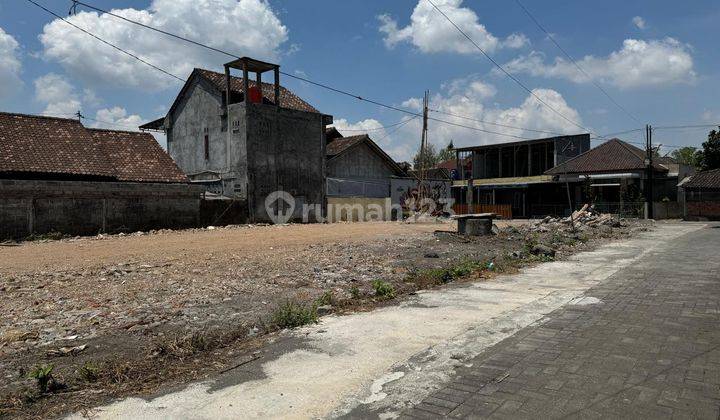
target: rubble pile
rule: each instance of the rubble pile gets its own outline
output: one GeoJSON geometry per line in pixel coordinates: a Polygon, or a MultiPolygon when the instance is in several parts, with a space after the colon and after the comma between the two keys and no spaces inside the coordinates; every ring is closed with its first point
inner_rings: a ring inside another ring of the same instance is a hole
{"type": "Polygon", "coordinates": [[[531,225],[531,230],[537,232],[545,232],[567,228],[572,230],[574,223],[574,228],[582,232],[590,228],[597,228],[603,226],[614,228],[626,227],[628,223],[622,219],[610,214],[597,212],[593,207],[586,204],[579,210],[573,212],[572,216],[561,218],[554,218],[549,216],[531,225]]]}

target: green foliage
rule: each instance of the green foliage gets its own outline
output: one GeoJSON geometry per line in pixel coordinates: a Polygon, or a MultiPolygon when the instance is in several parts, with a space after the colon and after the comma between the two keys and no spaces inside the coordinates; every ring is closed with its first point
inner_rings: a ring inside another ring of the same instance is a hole
{"type": "Polygon", "coordinates": [[[720,168],[720,131],[712,130],[708,136],[708,140],[702,144],[703,150],[698,153],[699,166],[700,166],[702,170],[711,170],[720,168]]]}
{"type": "Polygon", "coordinates": [[[425,287],[440,284],[446,284],[456,279],[468,276],[474,272],[486,269],[492,270],[495,267],[492,261],[484,262],[472,260],[465,260],[454,265],[444,268],[438,268],[421,270],[413,273],[408,280],[413,282],[421,287],[425,287]]]}
{"type": "Polygon", "coordinates": [[[334,295],[333,295],[332,291],[325,291],[316,301],[316,306],[332,305],[335,301],[334,295]]]}
{"type": "Polygon", "coordinates": [[[24,239],[27,241],[53,240],[60,240],[65,238],[69,238],[70,236],[60,232],[52,231],[47,233],[39,234],[34,234],[36,233],[31,234],[24,239]]]}
{"type": "Polygon", "coordinates": [[[317,322],[318,317],[317,312],[317,308],[316,304],[310,305],[301,304],[291,300],[287,300],[274,311],[272,317],[273,324],[279,328],[294,328],[317,322]]]}
{"type": "Polygon", "coordinates": [[[452,140],[451,140],[447,146],[439,151],[437,155],[438,161],[438,163],[454,159],[456,158],[454,147],[452,140]]]}
{"type": "Polygon", "coordinates": [[[383,299],[391,299],[395,297],[395,290],[393,286],[389,283],[382,280],[376,280],[372,282],[373,289],[374,287],[376,297],[383,299]]]}
{"type": "Polygon", "coordinates": [[[440,163],[448,160],[455,159],[456,155],[455,154],[453,142],[451,140],[447,146],[437,151],[433,144],[428,144],[423,153],[419,152],[413,157],[413,169],[420,170],[423,164],[425,169],[433,168],[440,163]]]}
{"type": "Polygon", "coordinates": [[[38,390],[42,393],[46,393],[50,388],[51,383],[54,381],[52,373],[55,365],[49,364],[51,365],[38,366],[30,372],[27,377],[30,379],[35,379],[38,390]]]}
{"type": "Polygon", "coordinates": [[[350,289],[350,292],[352,299],[359,299],[361,296],[360,290],[357,286],[353,285],[350,289]]]}
{"type": "Polygon", "coordinates": [[[101,370],[99,366],[92,362],[87,362],[77,371],[80,377],[87,382],[95,382],[99,379],[101,370]]]}
{"type": "Polygon", "coordinates": [[[428,169],[432,168],[439,163],[438,159],[438,155],[435,148],[433,144],[428,144],[426,148],[422,151],[420,151],[414,156],[413,161],[413,170],[420,170],[421,168],[428,169]]]}
{"type": "Polygon", "coordinates": [[[700,166],[698,160],[700,156],[698,149],[695,147],[686,146],[672,151],[670,156],[674,159],[680,164],[688,165],[696,168],[700,166]]]}

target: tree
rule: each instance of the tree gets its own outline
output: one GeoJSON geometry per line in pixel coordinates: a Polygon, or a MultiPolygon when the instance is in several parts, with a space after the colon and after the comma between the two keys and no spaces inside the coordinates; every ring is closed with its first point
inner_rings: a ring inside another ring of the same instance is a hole
{"type": "Polygon", "coordinates": [[[435,148],[433,144],[428,144],[424,151],[419,151],[415,156],[413,160],[413,168],[416,170],[425,169],[429,169],[434,167],[439,163],[438,156],[435,148]]]}
{"type": "Polygon", "coordinates": [[[695,147],[686,146],[672,151],[670,156],[680,164],[689,165],[696,168],[699,167],[698,157],[699,157],[697,148],[695,147]]]}
{"type": "Polygon", "coordinates": [[[720,131],[716,130],[712,130],[708,136],[708,140],[702,144],[703,149],[700,153],[700,165],[703,170],[720,169],[720,131]]]}
{"type": "Polygon", "coordinates": [[[455,159],[455,155],[454,146],[452,140],[451,140],[446,147],[440,150],[437,157],[438,158],[438,162],[442,162],[447,161],[453,159],[455,159]]]}

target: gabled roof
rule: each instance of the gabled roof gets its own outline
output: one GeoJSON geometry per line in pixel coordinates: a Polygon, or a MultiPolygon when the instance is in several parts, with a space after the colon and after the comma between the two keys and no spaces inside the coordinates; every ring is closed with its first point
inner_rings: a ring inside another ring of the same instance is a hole
{"type": "Polygon", "coordinates": [[[6,176],[31,175],[74,177],[121,181],[145,182],[183,183],[188,181],[183,173],[149,133],[144,133],[109,130],[87,129],[78,120],[19,114],[0,113],[0,173],[6,176]]]}
{"type": "Polygon", "coordinates": [[[692,176],[690,180],[682,185],[685,188],[697,188],[716,189],[720,189],[720,169],[715,169],[713,170],[701,171],[692,176]]]}
{"type": "Polygon", "coordinates": [[[151,182],[169,182],[186,183],[188,179],[175,163],[168,153],[164,151],[151,134],[145,133],[113,130],[89,129],[93,136],[102,146],[108,158],[108,164],[114,168],[114,177],[120,181],[151,182]]]}
{"type": "MultiPolygon", "coordinates": [[[[646,168],[644,161],[646,157],[645,151],[628,143],[615,138],[608,141],[592,149],[550,169],[544,173],[549,175],[572,174],[598,173],[643,170],[646,168]]],[[[653,166],[656,171],[667,172],[667,168],[654,161],[653,166]]]]}
{"type": "Polygon", "coordinates": [[[366,144],[390,166],[397,175],[404,175],[405,173],[402,168],[373,141],[370,138],[367,134],[338,138],[327,144],[326,151],[327,160],[333,159],[350,152],[354,148],[361,144],[366,144]]]}
{"type": "MultiPolygon", "coordinates": [[[[220,94],[224,94],[226,90],[225,74],[205,69],[195,68],[188,78],[168,111],[168,115],[172,113],[175,108],[180,102],[187,90],[192,86],[192,82],[196,77],[200,77],[210,83],[220,94]]],[[[301,111],[318,113],[319,111],[286,88],[280,85],[280,106],[284,108],[293,109],[301,111]]],[[[262,88],[263,98],[266,102],[274,104],[275,100],[274,84],[262,82],[262,88]]],[[[230,81],[231,92],[235,94],[244,95],[244,85],[242,77],[231,76],[230,81]]],[[[165,117],[153,121],[138,127],[142,129],[155,130],[160,130],[164,128],[164,123],[165,117]]],[[[254,81],[249,79],[249,87],[253,87],[258,84],[254,81]]]]}

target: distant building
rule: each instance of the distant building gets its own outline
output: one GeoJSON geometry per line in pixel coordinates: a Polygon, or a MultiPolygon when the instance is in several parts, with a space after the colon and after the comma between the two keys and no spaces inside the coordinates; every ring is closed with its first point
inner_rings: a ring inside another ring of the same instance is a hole
{"type": "Polygon", "coordinates": [[[56,232],[77,235],[193,226],[197,225],[201,190],[188,185],[188,179],[149,133],[145,133],[85,128],[78,120],[19,114],[0,113],[0,237],[20,238],[33,234],[56,232]]]}
{"type": "Polygon", "coordinates": [[[475,211],[479,209],[500,213],[506,217],[529,217],[564,211],[568,208],[565,190],[546,171],[570,159],[590,150],[590,134],[582,134],[525,141],[460,148],[456,149],[456,173],[460,177],[453,182],[453,196],[460,212],[475,211]]]}
{"type": "MultiPolygon", "coordinates": [[[[245,57],[226,64],[224,74],[201,69],[194,70],[181,90],[165,117],[145,125],[141,129],[163,130],[167,135],[168,152],[193,183],[204,185],[208,190],[231,200],[229,205],[240,206],[249,220],[269,220],[270,216],[266,210],[266,198],[275,191],[286,191],[295,197],[294,218],[301,218],[303,204],[325,205],[325,126],[332,123],[332,117],[320,113],[312,106],[281,85],[279,81],[279,66],[245,57]],[[274,77],[274,83],[262,83],[262,75],[269,71],[274,77]],[[229,75],[232,68],[243,71],[243,78],[229,75]],[[250,73],[255,74],[255,80],[250,80],[250,73]]],[[[274,206],[273,212],[285,211],[274,206]]]]}
{"type": "Polygon", "coordinates": [[[654,207],[657,211],[654,217],[659,218],[679,217],[680,207],[678,203],[678,182],[692,173],[693,169],[686,165],[681,165],[668,157],[654,157],[652,166],[653,176],[652,189],[647,188],[649,183],[646,151],[619,139],[611,139],[588,151],[545,172],[558,182],[571,182],[574,201],[593,203],[602,211],[641,217],[645,214],[645,203],[651,190],[654,207]]]}
{"type": "Polygon", "coordinates": [[[333,196],[389,197],[390,187],[390,178],[395,177],[402,177],[407,175],[398,164],[388,155],[366,134],[346,137],[340,137],[330,136],[326,149],[327,161],[328,195],[333,196]]]}
{"type": "Polygon", "coordinates": [[[720,220],[720,168],[714,170],[702,171],[695,174],[690,178],[681,183],[680,187],[684,194],[684,218],[687,220],[720,220]]]}

